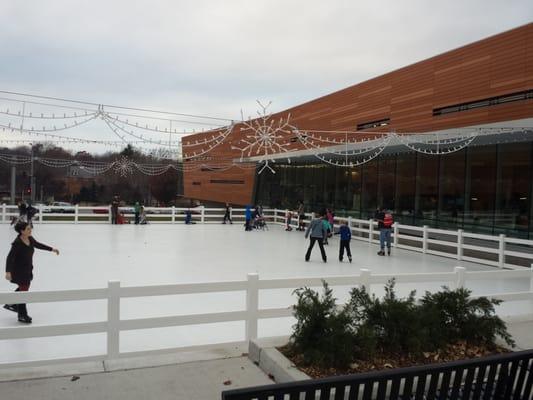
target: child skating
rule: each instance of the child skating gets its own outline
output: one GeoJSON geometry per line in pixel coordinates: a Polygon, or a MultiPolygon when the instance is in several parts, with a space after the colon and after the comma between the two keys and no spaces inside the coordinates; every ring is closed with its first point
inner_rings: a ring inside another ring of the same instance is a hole
{"type": "Polygon", "coordinates": [[[352,257],[350,248],[351,234],[351,230],[349,226],[348,227],[348,222],[344,222],[340,227],[339,232],[334,233],[340,235],[339,261],[342,262],[344,255],[344,251],[346,248],[346,253],[348,257],[350,264],[352,261],[352,257]]]}

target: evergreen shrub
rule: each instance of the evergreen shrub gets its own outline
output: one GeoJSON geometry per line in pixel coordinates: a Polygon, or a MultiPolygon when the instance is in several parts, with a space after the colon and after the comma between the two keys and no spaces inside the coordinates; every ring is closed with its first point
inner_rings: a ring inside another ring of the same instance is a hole
{"type": "Polygon", "coordinates": [[[288,347],[290,353],[299,356],[305,365],[311,365],[323,368],[346,368],[355,360],[371,359],[377,352],[388,353],[419,354],[423,352],[439,350],[461,341],[469,344],[496,347],[496,337],[500,337],[510,346],[514,346],[514,341],[508,332],[505,324],[495,313],[495,308],[501,301],[482,297],[475,299],[470,297],[471,291],[464,289],[449,290],[446,286],[442,291],[435,293],[426,292],[421,301],[416,301],[414,290],[406,298],[398,298],[395,292],[395,282],[394,278],[385,285],[385,296],[381,299],[374,295],[370,295],[363,287],[352,288],[349,300],[343,307],[337,305],[331,288],[323,281],[323,295],[307,287],[296,289],[297,303],[293,308],[296,322],[288,347]]]}

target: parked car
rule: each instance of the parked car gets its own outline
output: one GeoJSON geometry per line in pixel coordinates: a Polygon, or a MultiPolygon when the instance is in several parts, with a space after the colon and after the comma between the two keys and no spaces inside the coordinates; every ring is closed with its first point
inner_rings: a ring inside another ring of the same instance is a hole
{"type": "Polygon", "coordinates": [[[37,214],[40,210],[41,211],[44,213],[46,213],[51,212],[51,211],[50,207],[43,203],[34,203],[33,206],[38,210],[37,214]]]}
{"type": "Polygon", "coordinates": [[[59,202],[54,202],[52,203],[50,208],[50,212],[55,213],[75,213],[74,209],[69,208],[73,206],[71,203],[57,201],[59,202]]]}

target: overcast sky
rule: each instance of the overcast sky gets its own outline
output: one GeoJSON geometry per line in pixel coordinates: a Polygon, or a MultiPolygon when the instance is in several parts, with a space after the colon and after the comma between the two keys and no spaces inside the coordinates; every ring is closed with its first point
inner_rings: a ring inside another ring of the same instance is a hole
{"type": "MultiPolygon", "coordinates": [[[[410,64],[533,21],[532,1],[513,0],[437,1],[422,0],[404,1],[352,1],[229,0],[151,1],[1,0],[0,19],[0,90],[21,92],[111,104],[238,119],[242,108],[246,116],[256,113],[255,99],[273,102],[271,110],[276,112],[410,64]]],[[[94,121],[90,130],[64,131],[65,135],[115,139],[102,121],[94,121]]]]}

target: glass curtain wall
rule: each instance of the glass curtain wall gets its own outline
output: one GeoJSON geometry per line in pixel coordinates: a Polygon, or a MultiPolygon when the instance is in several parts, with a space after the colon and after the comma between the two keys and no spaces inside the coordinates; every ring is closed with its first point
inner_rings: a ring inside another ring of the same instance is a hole
{"type": "Polygon", "coordinates": [[[439,156],[416,153],[404,153],[383,155],[367,163],[355,168],[334,167],[323,163],[304,165],[275,165],[276,175],[266,171],[257,177],[256,202],[280,208],[295,208],[300,200],[304,201],[307,211],[318,211],[326,207],[334,209],[338,215],[348,215],[364,219],[372,218],[377,207],[382,205],[394,210],[396,220],[404,224],[425,225],[447,229],[464,229],[470,232],[505,235],[533,239],[533,225],[531,218],[533,211],[532,193],[533,189],[533,146],[531,142],[524,142],[470,147],[454,153],[439,156]]]}
{"type": "Polygon", "coordinates": [[[517,232],[519,237],[527,237],[527,233],[529,229],[530,214],[529,203],[530,205],[531,182],[533,178],[531,168],[531,148],[521,143],[513,143],[498,146],[498,162],[496,196],[496,204],[494,218],[495,234],[502,233],[507,234],[511,231],[517,232]]]}
{"type": "Polygon", "coordinates": [[[449,154],[440,156],[439,177],[439,206],[438,210],[439,222],[439,226],[443,228],[453,228],[463,223],[463,219],[465,203],[465,171],[466,149],[449,154]]]}

